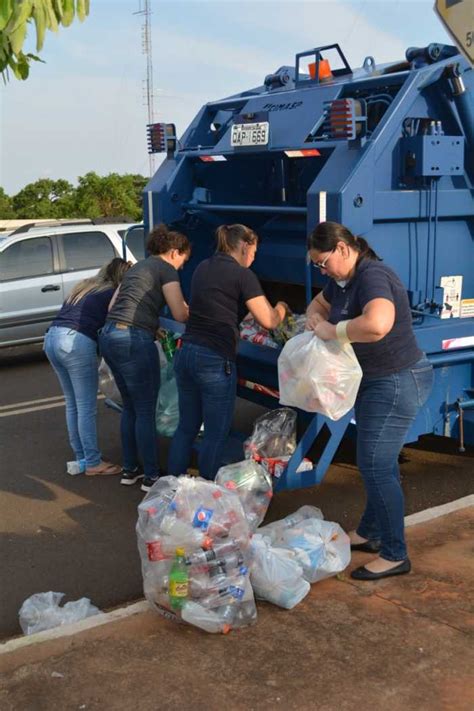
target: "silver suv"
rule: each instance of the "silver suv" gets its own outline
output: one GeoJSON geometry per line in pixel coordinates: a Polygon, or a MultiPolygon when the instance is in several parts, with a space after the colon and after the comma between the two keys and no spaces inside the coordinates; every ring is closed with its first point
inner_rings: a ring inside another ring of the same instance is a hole
{"type": "Polygon", "coordinates": [[[97,225],[92,223],[77,225],[60,225],[52,227],[23,227],[5,236],[0,233],[0,347],[37,343],[42,341],[45,333],[70,291],[76,283],[97,273],[98,269],[116,256],[124,256],[128,260],[134,262],[144,257],[144,244],[143,225],[131,225],[126,223],[97,225]],[[123,240],[126,234],[126,247],[123,240]]]}

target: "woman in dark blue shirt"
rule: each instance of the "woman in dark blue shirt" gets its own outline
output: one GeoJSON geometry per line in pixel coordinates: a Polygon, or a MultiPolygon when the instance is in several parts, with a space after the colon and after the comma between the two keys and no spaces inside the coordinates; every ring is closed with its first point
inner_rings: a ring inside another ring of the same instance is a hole
{"type": "Polygon", "coordinates": [[[323,340],[337,339],[342,343],[351,343],[364,373],[355,405],[357,432],[357,462],[363,478],[367,495],[366,508],[357,530],[350,532],[352,549],[380,554],[373,560],[351,572],[354,579],[371,580],[409,572],[411,568],[404,537],[404,499],[399,476],[398,458],[407,433],[417,414],[428,398],[433,382],[432,366],[417,344],[412,326],[411,312],[405,287],[395,273],[381,261],[363,238],[354,236],[345,226],[327,221],[318,225],[309,237],[308,248],[313,264],[330,278],[324,290],[315,297],[307,309],[307,327],[323,340]]]}
{"type": "Polygon", "coordinates": [[[116,474],[121,473],[121,467],[103,460],[98,447],[96,424],[98,377],[97,342],[97,333],[104,325],[112,296],[130,265],[122,258],[114,258],[111,262],[102,268],[96,276],[82,281],[74,288],[64,303],[59,313],[46,334],[44,348],[46,354],[58,377],[64,394],[66,405],[66,421],[70,443],[74,453],[78,468],[90,476],[116,474]]]}

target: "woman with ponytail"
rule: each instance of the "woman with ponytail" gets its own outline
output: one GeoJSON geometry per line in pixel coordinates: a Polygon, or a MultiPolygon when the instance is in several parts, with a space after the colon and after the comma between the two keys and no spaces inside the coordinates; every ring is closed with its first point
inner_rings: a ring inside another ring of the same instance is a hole
{"type": "Polygon", "coordinates": [[[181,233],[170,231],[162,223],[150,233],[147,244],[148,258],[138,262],[129,270],[119,290],[114,296],[107,320],[99,338],[101,352],[113,374],[122,398],[121,433],[123,456],[122,484],[131,485],[142,479],[141,489],[147,492],[160,475],[155,422],[155,413],[160,384],[160,368],[158,352],[154,341],[162,307],[167,303],[175,320],[183,322],[188,319],[188,309],[181,290],[178,272],[190,256],[191,246],[187,238],[181,233]]]}
{"type": "Polygon", "coordinates": [[[190,462],[193,443],[204,422],[204,433],[198,460],[200,476],[212,480],[222,462],[223,448],[231,425],[236,397],[236,355],[239,338],[240,311],[243,305],[264,328],[272,329],[279,325],[286,315],[287,306],[280,301],[274,309],[266,298],[257,276],[249,268],[254,260],[258,243],[257,234],[243,224],[221,225],[217,230],[217,250],[214,256],[200,263],[194,272],[191,285],[190,314],[182,347],[176,352],[174,364],[179,394],[179,425],[172,441],[168,464],[168,473],[176,476],[186,472],[190,462]]]}
{"type": "Polygon", "coordinates": [[[79,282],[72,290],[46,334],[44,348],[47,356],[58,377],[64,394],[66,407],[66,421],[70,444],[75,456],[78,468],[89,476],[104,475],[112,475],[120,473],[120,467],[102,459],[98,445],[96,423],[98,379],[98,359],[97,348],[98,332],[104,324],[110,302],[130,265],[124,260],[117,257],[100,269],[97,275],[79,282]]]}
{"type": "Polygon", "coordinates": [[[352,577],[361,580],[373,580],[409,572],[411,568],[404,537],[404,500],[398,464],[398,457],[410,427],[430,394],[433,380],[432,366],[417,344],[413,330],[410,307],[406,290],[396,273],[384,264],[363,238],[354,236],[345,226],[329,221],[318,225],[308,238],[308,248],[313,265],[330,278],[327,284],[307,308],[307,328],[324,340],[338,339],[341,344],[351,343],[364,373],[355,405],[357,432],[357,463],[363,479],[367,496],[366,508],[357,530],[350,532],[351,549],[378,554],[376,558],[352,572],[352,577]]]}

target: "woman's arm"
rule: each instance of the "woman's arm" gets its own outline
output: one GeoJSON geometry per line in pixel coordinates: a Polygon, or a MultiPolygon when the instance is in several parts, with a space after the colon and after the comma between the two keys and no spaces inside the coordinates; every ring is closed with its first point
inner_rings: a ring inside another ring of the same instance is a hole
{"type": "Polygon", "coordinates": [[[164,297],[173,317],[176,321],[183,322],[187,321],[189,316],[189,308],[186,302],[185,302],[179,282],[169,282],[162,287],[164,297]]]}
{"type": "Polygon", "coordinates": [[[265,328],[270,330],[275,328],[284,320],[288,308],[284,302],[278,302],[276,306],[272,307],[270,303],[265,296],[261,295],[262,296],[255,297],[246,301],[247,308],[258,323],[265,328]]]}
{"type": "MultiPolygon", "coordinates": [[[[381,298],[377,298],[368,302],[364,308],[361,315],[347,322],[346,334],[350,342],[369,343],[379,341],[392,330],[395,319],[395,307],[393,303],[387,299],[381,298]]],[[[337,339],[336,326],[326,321],[316,324],[313,330],[315,334],[323,340],[328,340],[337,339]]]]}

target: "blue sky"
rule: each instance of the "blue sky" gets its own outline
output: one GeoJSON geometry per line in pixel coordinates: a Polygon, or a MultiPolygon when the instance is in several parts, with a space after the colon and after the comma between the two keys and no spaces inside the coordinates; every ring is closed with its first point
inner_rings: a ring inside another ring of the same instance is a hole
{"type": "MultiPolygon", "coordinates": [[[[451,42],[433,10],[433,0],[332,0],[305,2],[297,0],[238,0],[151,0],[153,60],[156,120],[175,122],[181,134],[202,104],[261,84],[265,76],[284,64],[293,65],[295,53],[338,41],[352,66],[361,66],[365,56],[371,54],[380,63],[402,60],[407,46],[423,46],[431,42],[451,42]]],[[[27,82],[12,81],[0,89],[0,185],[12,196],[26,184],[42,177],[65,178],[75,184],[78,177],[92,169],[102,175],[112,172],[149,174],[145,134],[147,118],[143,87],[146,67],[141,42],[142,18],[134,13],[139,9],[139,0],[91,0],[91,13],[85,21],[60,30],[58,34],[48,33],[41,56],[47,64],[34,64],[27,82]]],[[[34,31],[30,29],[28,48],[34,51],[34,31]]]]}

